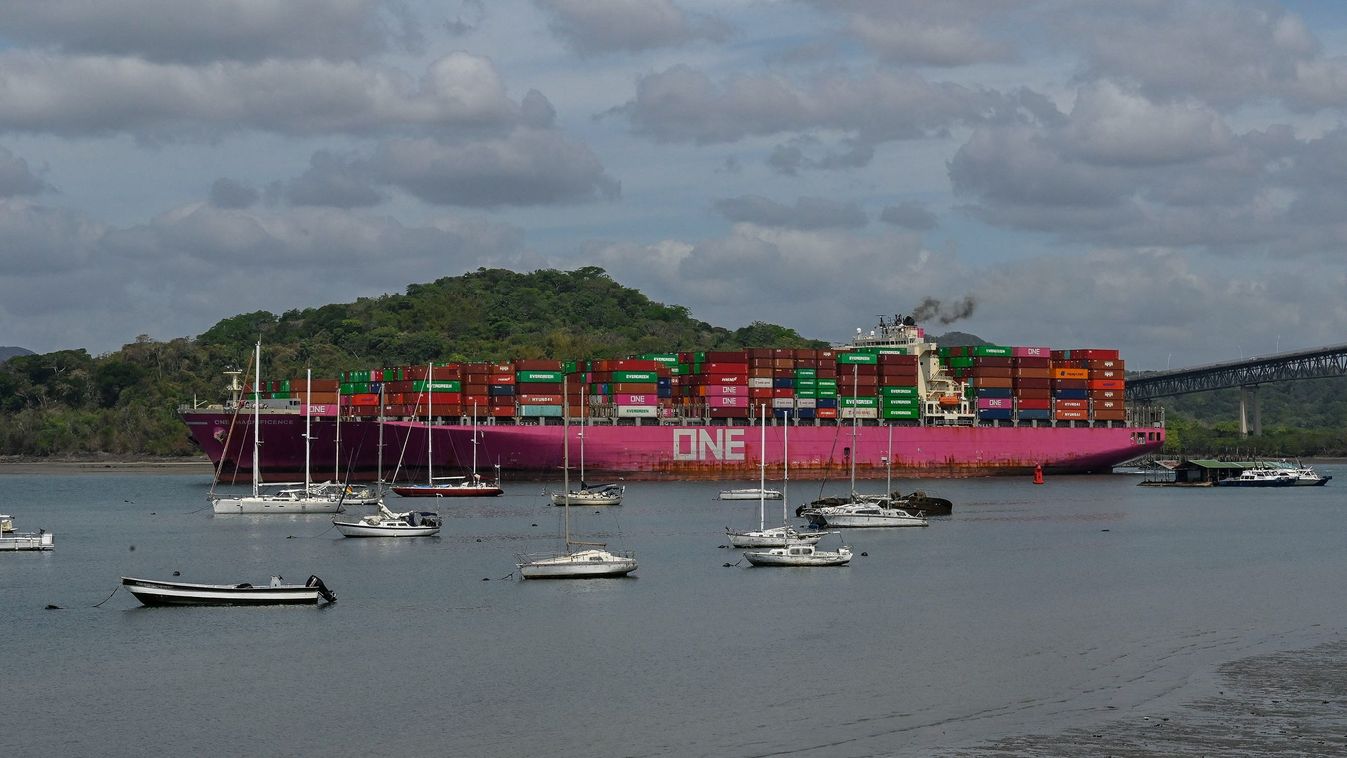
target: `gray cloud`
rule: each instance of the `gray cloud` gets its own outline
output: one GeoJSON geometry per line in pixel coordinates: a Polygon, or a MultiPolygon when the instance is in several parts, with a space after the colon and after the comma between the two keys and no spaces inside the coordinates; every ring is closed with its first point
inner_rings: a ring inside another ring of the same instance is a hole
{"type": "Polygon", "coordinates": [[[536,4],[551,14],[553,32],[580,54],[598,54],[679,46],[698,39],[720,41],[729,36],[730,29],[724,22],[709,16],[686,13],[670,0],[535,0],[536,4]]]}
{"type": "Polygon", "coordinates": [[[459,14],[452,19],[444,21],[444,29],[453,37],[463,36],[474,32],[484,22],[486,15],[485,7],[482,0],[463,0],[459,14]]]}
{"type": "Polygon", "coordinates": [[[260,61],[272,58],[357,59],[418,43],[419,32],[400,2],[385,0],[181,0],[54,0],[50,2],[13,2],[0,5],[0,27],[9,41],[56,49],[77,55],[126,56],[157,62],[202,63],[213,61],[260,61]]]}
{"type": "Polygon", "coordinates": [[[617,198],[621,185],[606,174],[600,161],[589,148],[552,131],[520,128],[503,137],[455,144],[433,139],[390,140],[382,143],[367,163],[370,173],[383,183],[400,188],[430,204],[475,207],[521,206],[580,202],[617,198]]]}
{"type": "Polygon", "coordinates": [[[799,197],[793,207],[785,205],[761,196],[750,195],[717,200],[714,204],[715,210],[730,221],[804,230],[831,228],[858,228],[868,224],[868,217],[857,203],[843,203],[823,198],[799,197]]]}
{"type": "Polygon", "coordinates": [[[934,228],[939,224],[936,216],[921,205],[914,203],[901,203],[897,205],[885,207],[880,214],[880,221],[915,231],[926,231],[934,228]]]}
{"type": "Polygon", "coordinates": [[[339,155],[326,151],[318,151],[311,156],[310,166],[301,176],[277,186],[275,190],[289,204],[299,206],[322,206],[340,208],[370,207],[381,203],[385,198],[372,186],[373,180],[367,165],[353,156],[339,155]]]}
{"type": "Polygon", "coordinates": [[[1006,17],[1025,6],[1025,2],[1014,0],[949,0],[934,3],[923,0],[812,0],[822,12],[838,14],[844,18],[847,31],[884,59],[897,63],[937,66],[956,66],[1013,60],[1015,53],[1005,34],[997,33],[1005,27],[1006,17]]]}
{"type": "Polygon", "coordinates": [[[317,60],[288,61],[271,59],[255,63],[227,63],[198,68],[174,64],[159,64],[131,58],[67,57],[13,51],[0,54],[0,130],[76,135],[134,132],[139,136],[197,137],[250,129],[294,135],[337,133],[373,133],[402,128],[500,129],[518,119],[518,107],[507,98],[503,84],[489,60],[457,52],[434,61],[418,81],[396,70],[317,60]]]}
{"type": "Polygon", "coordinates": [[[240,209],[249,207],[258,201],[260,193],[255,189],[228,178],[221,178],[213,182],[209,194],[210,203],[215,207],[225,209],[240,209]]]}
{"type": "Polygon", "coordinates": [[[35,195],[51,189],[49,185],[31,171],[26,160],[14,155],[4,148],[0,146],[0,198],[31,195],[35,195]]]}
{"type": "Polygon", "coordinates": [[[932,83],[914,75],[896,71],[880,71],[861,77],[838,74],[821,75],[802,86],[776,75],[736,75],[717,85],[703,72],[681,65],[639,79],[635,98],[617,111],[627,116],[637,132],[662,142],[728,143],[752,136],[773,135],[819,129],[839,129],[852,135],[862,145],[941,134],[954,126],[1002,119],[1016,107],[1013,100],[996,93],[949,83],[932,83]]]}
{"type": "Polygon", "coordinates": [[[95,353],[112,350],[144,333],[163,339],[197,334],[223,317],[259,309],[277,312],[399,291],[409,283],[499,265],[525,270],[541,264],[524,246],[520,229],[483,220],[444,217],[422,226],[406,226],[390,218],[333,209],[289,209],[279,212],[217,208],[204,204],[177,209],[143,224],[122,228],[92,223],[77,213],[0,200],[0,251],[7,276],[0,278],[0,323],[25,326],[10,332],[15,343],[43,351],[84,346],[95,353]]]}
{"type": "Polygon", "coordinates": [[[1159,104],[1104,82],[1081,89],[1074,111],[1059,122],[984,127],[976,130],[948,164],[955,192],[974,201],[968,208],[985,222],[1007,227],[1047,232],[1067,241],[1109,245],[1194,246],[1246,254],[1337,254],[1347,237],[1342,211],[1347,195],[1338,188],[1347,177],[1347,164],[1335,153],[1345,142],[1341,128],[1315,140],[1301,140],[1285,127],[1237,135],[1209,110],[1184,104],[1159,104]]]}

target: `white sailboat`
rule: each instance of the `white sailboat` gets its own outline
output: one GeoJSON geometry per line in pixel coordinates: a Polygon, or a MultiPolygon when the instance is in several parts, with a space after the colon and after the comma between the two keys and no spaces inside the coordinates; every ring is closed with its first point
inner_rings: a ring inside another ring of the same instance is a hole
{"type": "MultiPolygon", "coordinates": [[[[766,406],[762,405],[760,411],[760,445],[759,449],[760,465],[760,485],[759,489],[760,521],[758,530],[738,531],[726,527],[726,534],[733,547],[783,547],[795,544],[815,544],[825,536],[826,532],[800,532],[788,523],[786,508],[786,500],[782,496],[782,526],[770,528],[765,527],[765,481],[765,460],[766,456],[765,433],[766,406]]],[[[783,436],[784,481],[788,481],[788,423],[783,436]]]]}
{"type": "MultiPolygon", "coordinates": [[[[850,502],[834,505],[802,508],[798,513],[807,518],[811,526],[823,528],[912,527],[925,527],[930,524],[923,514],[915,514],[894,505],[887,494],[879,497],[859,495],[855,485],[857,449],[856,441],[858,417],[853,414],[853,420],[850,474],[850,502]]],[[[888,456],[885,461],[892,461],[892,427],[890,427],[888,456]]],[[[853,404],[856,395],[853,389],[853,404]]],[[[886,486],[891,488],[891,479],[886,486]]],[[[853,364],[853,372],[857,371],[853,364]]]]}
{"type": "Polygon", "coordinates": [[[433,536],[438,534],[443,523],[439,513],[424,511],[410,511],[399,513],[391,512],[381,500],[376,503],[378,511],[354,521],[333,520],[333,524],[342,535],[348,537],[410,537],[433,536]]]}
{"type": "MultiPolygon", "coordinates": [[[[327,497],[339,500],[343,506],[376,504],[380,499],[380,493],[366,485],[345,483],[340,480],[340,389],[338,393],[337,414],[335,418],[334,445],[334,478],[323,482],[313,482],[310,472],[310,445],[313,438],[311,431],[312,383],[312,372],[310,368],[306,373],[305,426],[305,491],[314,497],[327,497]]],[[[382,413],[382,388],[380,389],[380,405],[382,413]]]]}
{"type": "MultiPolygon", "coordinates": [[[[617,577],[626,575],[637,569],[637,563],[631,551],[614,552],[607,550],[604,543],[573,541],[570,535],[570,499],[566,497],[563,504],[564,512],[564,539],[563,552],[543,555],[517,555],[517,566],[523,579],[549,579],[617,577]]],[[[564,459],[563,474],[565,491],[569,492],[569,414],[567,405],[563,415],[564,433],[564,459]]],[[[565,377],[563,379],[563,397],[567,394],[565,377]]]]}
{"type": "MultiPolygon", "coordinates": [[[[553,494],[550,499],[554,505],[563,506],[568,503],[587,506],[616,506],[621,504],[626,485],[616,484],[609,484],[590,486],[585,482],[585,428],[586,424],[582,423],[578,436],[580,443],[580,485],[579,489],[553,494]]],[[[569,398],[563,398],[564,402],[569,402],[569,398]]]]}
{"type": "MultiPolygon", "coordinates": [[[[311,492],[307,480],[303,488],[286,488],[273,493],[265,494],[261,492],[261,479],[259,461],[261,415],[260,410],[260,340],[255,347],[253,410],[252,490],[250,495],[238,496],[225,496],[211,495],[213,513],[218,514],[291,514],[336,513],[341,509],[342,501],[339,492],[336,497],[329,494],[315,495],[311,492]]],[[[308,418],[306,413],[306,480],[308,468],[308,418]]]]}

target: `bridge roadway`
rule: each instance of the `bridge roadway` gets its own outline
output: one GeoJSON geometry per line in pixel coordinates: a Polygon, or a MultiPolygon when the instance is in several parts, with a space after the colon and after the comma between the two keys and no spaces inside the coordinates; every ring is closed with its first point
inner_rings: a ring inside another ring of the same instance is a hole
{"type": "Polygon", "coordinates": [[[1127,380],[1125,395],[1130,403],[1146,402],[1161,397],[1228,388],[1240,388],[1240,426],[1242,435],[1250,432],[1249,416],[1252,409],[1253,434],[1261,434],[1261,410],[1257,395],[1257,387],[1268,383],[1316,378],[1347,376],[1347,344],[1277,354],[1170,371],[1158,372],[1127,380]]]}

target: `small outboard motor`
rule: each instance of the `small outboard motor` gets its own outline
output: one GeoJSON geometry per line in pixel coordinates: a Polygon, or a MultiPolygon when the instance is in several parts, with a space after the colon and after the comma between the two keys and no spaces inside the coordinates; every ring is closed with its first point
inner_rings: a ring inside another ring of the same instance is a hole
{"type": "Polygon", "coordinates": [[[305,583],[305,587],[317,587],[320,596],[324,598],[327,602],[332,603],[336,602],[336,595],[329,590],[321,579],[315,575],[311,575],[305,583]]]}

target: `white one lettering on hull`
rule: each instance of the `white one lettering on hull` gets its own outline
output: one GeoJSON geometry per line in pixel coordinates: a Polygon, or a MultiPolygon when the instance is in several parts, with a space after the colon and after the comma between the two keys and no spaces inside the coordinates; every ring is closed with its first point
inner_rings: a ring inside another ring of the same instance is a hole
{"type": "Polygon", "coordinates": [[[720,429],[716,430],[696,429],[674,429],[673,434],[673,457],[675,461],[745,461],[744,429],[720,429]]]}

